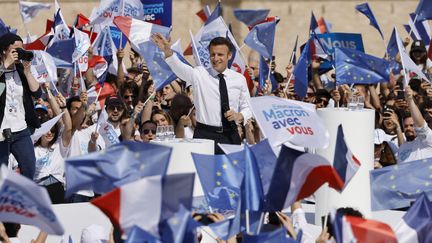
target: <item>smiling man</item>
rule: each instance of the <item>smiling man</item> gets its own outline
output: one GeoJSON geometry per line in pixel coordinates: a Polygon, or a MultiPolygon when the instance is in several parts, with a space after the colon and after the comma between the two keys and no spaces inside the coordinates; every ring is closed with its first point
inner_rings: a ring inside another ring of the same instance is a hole
{"type": "Polygon", "coordinates": [[[173,54],[168,41],[161,34],[156,34],[151,37],[154,42],[164,53],[166,58],[166,62],[177,76],[193,87],[193,97],[196,113],[197,125],[194,132],[194,138],[203,138],[215,140],[215,154],[223,153],[221,149],[217,146],[217,143],[232,144],[240,144],[241,141],[237,131],[237,124],[246,121],[251,115],[248,103],[250,96],[244,76],[228,68],[228,63],[232,56],[231,51],[233,47],[231,42],[227,39],[223,37],[217,37],[210,41],[209,47],[211,68],[207,70],[203,66],[191,67],[181,62],[177,56],[173,54]]]}

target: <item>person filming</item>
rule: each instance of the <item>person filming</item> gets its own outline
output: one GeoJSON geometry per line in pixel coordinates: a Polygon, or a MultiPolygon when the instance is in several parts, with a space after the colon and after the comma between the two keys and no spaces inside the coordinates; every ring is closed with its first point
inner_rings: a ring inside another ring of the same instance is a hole
{"type": "Polygon", "coordinates": [[[0,163],[7,165],[10,153],[12,153],[18,163],[19,168],[22,174],[28,178],[33,179],[35,171],[35,156],[33,143],[30,137],[35,128],[41,127],[36,115],[32,97],[39,98],[42,94],[39,84],[33,76],[30,69],[33,53],[23,49],[23,41],[19,36],[11,33],[7,33],[0,37],[0,163]]]}

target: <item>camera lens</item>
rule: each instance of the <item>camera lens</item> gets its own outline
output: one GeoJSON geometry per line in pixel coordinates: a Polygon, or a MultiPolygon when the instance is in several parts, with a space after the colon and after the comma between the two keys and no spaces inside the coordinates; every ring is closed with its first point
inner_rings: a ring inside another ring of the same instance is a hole
{"type": "Polygon", "coordinates": [[[27,51],[21,48],[17,48],[16,50],[18,54],[18,58],[19,60],[30,61],[28,62],[32,61],[33,57],[34,57],[33,52],[29,51],[27,51]]]}

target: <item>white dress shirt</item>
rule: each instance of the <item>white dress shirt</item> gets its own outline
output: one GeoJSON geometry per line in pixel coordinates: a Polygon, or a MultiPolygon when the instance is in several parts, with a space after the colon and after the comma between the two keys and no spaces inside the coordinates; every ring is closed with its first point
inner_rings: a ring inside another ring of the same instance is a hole
{"type": "MultiPolygon", "coordinates": [[[[219,78],[217,77],[218,73],[213,70],[211,75],[203,66],[192,67],[187,65],[180,61],[176,54],[166,58],[166,62],[177,76],[193,87],[193,99],[196,110],[196,118],[198,122],[206,125],[222,127],[221,110],[221,105],[219,89],[219,78]]],[[[251,116],[251,112],[249,108],[249,101],[250,97],[245,78],[243,75],[233,70],[227,68],[223,73],[226,83],[228,92],[230,108],[237,112],[242,113],[245,123],[251,116]]]]}

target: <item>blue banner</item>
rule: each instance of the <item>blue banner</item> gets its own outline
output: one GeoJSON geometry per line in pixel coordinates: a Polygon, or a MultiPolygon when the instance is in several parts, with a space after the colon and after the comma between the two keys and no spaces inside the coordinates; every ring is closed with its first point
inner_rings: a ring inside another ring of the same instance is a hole
{"type": "Polygon", "coordinates": [[[125,49],[124,48],[127,42],[127,37],[123,34],[121,32],[118,28],[114,26],[110,26],[110,31],[113,42],[116,48],[119,49],[120,45],[120,38],[122,42],[121,49],[125,49]],[[122,35],[124,36],[121,38],[120,37],[122,35]]]}
{"type": "Polygon", "coordinates": [[[144,21],[164,26],[169,27],[173,26],[172,25],[172,0],[141,0],[144,10],[144,21]]]}
{"type": "MultiPolygon", "coordinates": [[[[328,53],[326,53],[333,56],[335,47],[354,49],[359,51],[364,52],[364,48],[361,34],[349,33],[327,33],[323,34],[318,34],[316,35],[321,44],[328,53]]],[[[325,61],[321,64],[320,69],[330,69],[334,63],[334,58],[332,58],[333,62],[325,61]]]]}

